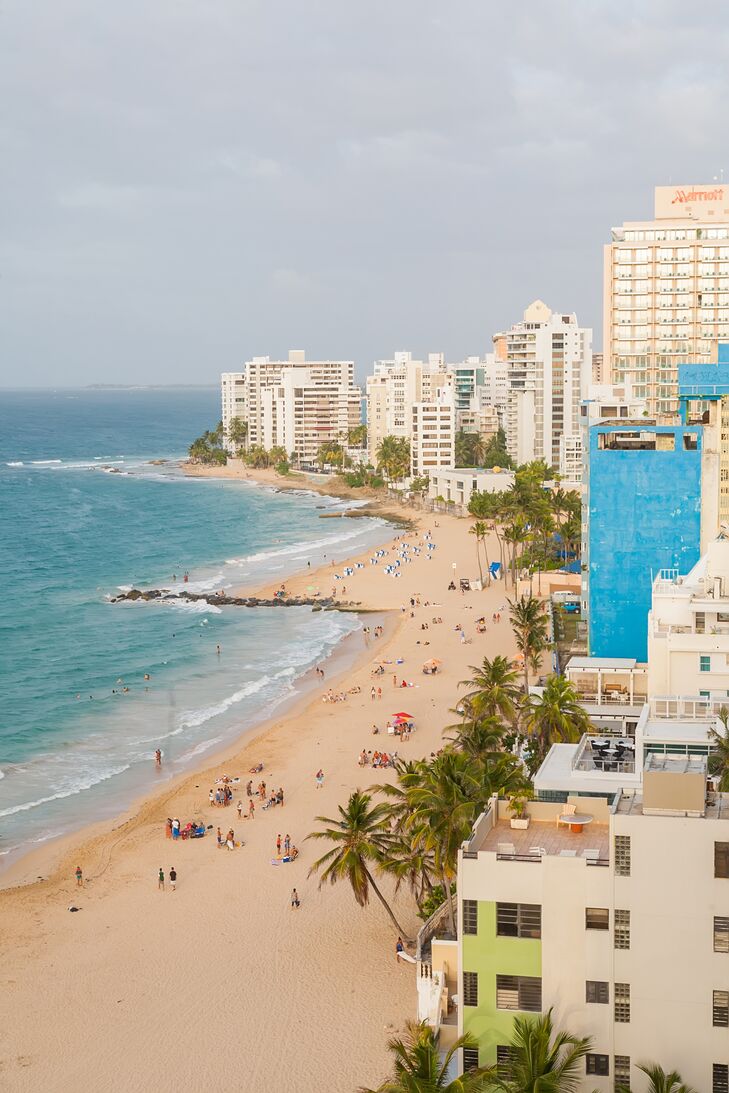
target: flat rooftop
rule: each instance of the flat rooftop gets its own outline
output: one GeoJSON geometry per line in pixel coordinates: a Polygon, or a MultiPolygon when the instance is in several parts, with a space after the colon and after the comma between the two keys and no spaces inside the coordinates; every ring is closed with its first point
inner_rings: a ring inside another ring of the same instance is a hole
{"type": "Polygon", "coordinates": [[[612,658],[582,657],[577,656],[570,658],[566,665],[566,670],[609,671],[628,671],[635,668],[639,662],[633,658],[612,658]]]}
{"type": "MultiPolygon", "coordinates": [[[[540,855],[529,853],[533,847],[538,848],[547,856],[583,857],[585,850],[597,851],[597,857],[603,861],[609,860],[609,825],[593,822],[585,826],[582,832],[574,832],[564,825],[557,826],[556,821],[536,821],[532,819],[528,830],[512,829],[508,820],[500,820],[487,834],[477,849],[482,852],[500,853],[499,848],[513,847],[513,854],[519,859],[525,857],[531,859],[540,855]]],[[[510,848],[503,856],[511,856],[512,852],[510,848]]]]}
{"type": "MultiPolygon", "coordinates": [[[[680,817],[684,819],[719,819],[729,821],[729,794],[709,793],[708,801],[703,816],[680,817]]],[[[643,815],[643,793],[637,793],[633,795],[622,795],[618,804],[616,815],[643,815]]]]}

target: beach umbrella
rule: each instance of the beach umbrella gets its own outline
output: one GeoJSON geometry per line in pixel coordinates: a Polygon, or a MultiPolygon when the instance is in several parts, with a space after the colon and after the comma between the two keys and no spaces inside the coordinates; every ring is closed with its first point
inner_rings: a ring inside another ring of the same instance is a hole
{"type": "Polygon", "coordinates": [[[436,668],[441,666],[442,662],[437,659],[432,659],[425,662],[423,666],[425,668],[436,668]]]}
{"type": "Polygon", "coordinates": [[[398,719],[408,720],[412,720],[414,715],[404,712],[400,712],[392,715],[398,719]]]}

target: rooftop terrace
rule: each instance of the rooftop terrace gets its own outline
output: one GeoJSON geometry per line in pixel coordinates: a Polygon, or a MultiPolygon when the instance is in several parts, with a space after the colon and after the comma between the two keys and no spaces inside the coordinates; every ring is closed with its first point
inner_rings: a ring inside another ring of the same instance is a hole
{"type": "Polygon", "coordinates": [[[607,864],[609,859],[609,829],[607,824],[592,822],[585,826],[581,832],[574,832],[564,824],[557,827],[556,821],[531,821],[528,830],[511,829],[509,820],[500,820],[487,834],[478,849],[483,852],[495,852],[500,860],[534,860],[539,862],[543,856],[585,857],[585,851],[595,851],[594,860],[589,860],[587,864],[607,864]]]}

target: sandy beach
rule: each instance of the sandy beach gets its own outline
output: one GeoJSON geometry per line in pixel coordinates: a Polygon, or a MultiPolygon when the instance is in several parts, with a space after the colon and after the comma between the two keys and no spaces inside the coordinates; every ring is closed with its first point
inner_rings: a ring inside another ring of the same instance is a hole
{"type": "MultiPolygon", "coordinates": [[[[304,840],[320,814],[332,816],[353,790],[393,775],[357,765],[362,748],[391,747],[406,757],[425,756],[440,745],[462,680],[483,656],[515,651],[506,612],[498,625],[490,620],[507,598],[502,582],[466,595],[446,590],[451,577],[477,577],[475,542],[467,521],[402,512],[414,521],[406,540],[424,549],[394,577],[384,574],[402,539],[390,544],[385,558],[335,582],[345,565],[308,571],[284,582],[291,595],[311,587],[392,615],[388,637],[353,636],[361,646],[344,679],[328,672],[312,694],[205,768],[170,783],[123,818],[23,859],[5,881],[17,885],[0,893],[2,986],[5,1017],[0,1030],[0,1085],[7,1090],[198,1090],[218,1081],[235,1090],[292,1088],[343,1093],[380,1082],[389,1070],[385,1041],[415,1013],[414,967],[395,961],[393,929],[379,904],[360,910],[346,885],[321,889],[307,871],[324,848],[304,840]],[[214,830],[201,840],[171,842],[164,834],[168,815],[233,829],[244,845],[232,852],[217,848],[214,830]],[[285,804],[240,821],[234,806],[240,796],[246,809],[245,781],[258,761],[268,788],[285,788],[285,804]],[[401,709],[413,713],[418,729],[406,742],[371,732],[401,709]],[[241,777],[230,808],[209,806],[208,792],[222,774],[241,777]],[[274,864],[276,835],[289,835],[301,853],[294,864],[274,864]],[[158,891],[157,873],[177,870],[177,891],[158,891]],[[443,661],[438,676],[424,676],[421,663],[433,656],[443,661]],[[335,693],[361,688],[342,702],[321,701],[330,687],[335,693]],[[422,540],[429,529],[437,546],[429,559],[422,540]],[[488,632],[477,635],[474,620],[485,614],[488,632]],[[391,660],[384,675],[373,678],[373,666],[391,660]],[[297,888],[302,907],[291,910],[291,888],[297,888]],[[76,888],[75,866],[83,868],[84,888],[76,888]],[[318,767],[326,772],[322,789],[315,786],[318,767]],[[48,878],[18,887],[29,875],[48,878]],[[462,625],[469,643],[463,644],[455,625],[462,625]],[[410,598],[421,599],[411,614],[410,598]]],[[[411,898],[401,893],[394,905],[413,936],[419,924],[411,898]]]]}

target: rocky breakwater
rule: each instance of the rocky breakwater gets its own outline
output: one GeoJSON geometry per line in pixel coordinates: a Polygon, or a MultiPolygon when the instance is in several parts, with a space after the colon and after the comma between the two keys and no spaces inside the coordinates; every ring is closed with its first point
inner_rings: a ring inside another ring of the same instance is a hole
{"type": "Polygon", "coordinates": [[[362,610],[360,604],[352,601],[338,601],[330,597],[270,597],[272,598],[230,596],[223,592],[213,593],[195,593],[182,590],[178,592],[171,592],[165,589],[154,589],[142,590],[134,588],[111,598],[110,603],[145,601],[157,601],[178,600],[190,602],[202,602],[219,607],[227,606],[238,607],[309,607],[316,611],[321,610],[353,611],[362,610]]]}

